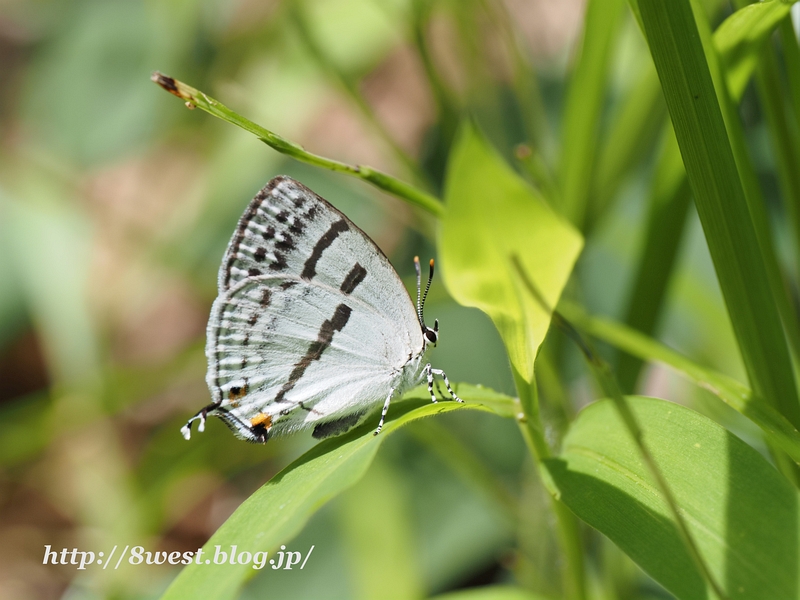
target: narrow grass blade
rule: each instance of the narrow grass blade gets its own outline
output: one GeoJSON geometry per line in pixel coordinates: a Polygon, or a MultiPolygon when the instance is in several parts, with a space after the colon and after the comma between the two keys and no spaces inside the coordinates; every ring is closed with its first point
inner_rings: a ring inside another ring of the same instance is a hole
{"type": "MultiPolygon", "coordinates": [[[[765,45],[760,54],[758,64],[755,70],[755,81],[757,93],[773,144],[773,154],[778,170],[778,179],[785,209],[793,228],[795,240],[800,240],[800,171],[797,167],[800,163],[800,141],[798,137],[798,126],[794,119],[794,115],[786,101],[778,58],[772,45],[765,45]]],[[[787,329],[796,331],[799,327],[796,321],[787,325],[787,329]]],[[[795,351],[800,351],[796,344],[795,351]]]]}
{"type": "MultiPolygon", "coordinates": [[[[746,144],[744,130],[736,107],[728,91],[728,79],[725,75],[713,42],[709,23],[699,10],[696,14],[697,27],[703,46],[707,49],[706,56],[713,83],[717,92],[719,104],[736,164],[761,253],[771,294],[788,340],[796,355],[800,355],[800,323],[778,262],[774,240],[776,236],[771,229],[770,221],[757,173],[746,144]]],[[[754,29],[761,35],[755,39],[765,39],[770,31],[765,22],[774,27],[785,13],[779,10],[770,10],[774,6],[774,2],[761,5],[762,11],[758,13],[747,13],[754,29]],[[763,18],[764,11],[773,16],[772,20],[763,18]]],[[[764,53],[759,44],[750,44],[749,51],[757,57],[764,53]]],[[[728,32],[721,26],[715,39],[722,43],[728,32]]],[[[727,19],[726,23],[737,20],[738,14],[751,7],[747,6],[727,19]]],[[[800,406],[795,399],[799,414],[800,406]]]]}
{"type": "Polygon", "coordinates": [[[756,394],[776,406],[795,425],[800,424],[800,411],[790,359],[765,265],[719,102],[689,0],[640,0],[639,6],[643,24],[672,120],[688,177],[726,304],[748,374],[756,394]]]}
{"type": "MultiPolygon", "coordinates": [[[[691,194],[672,127],[668,125],[665,130],[660,156],[650,192],[646,231],[638,266],[633,281],[626,311],[625,322],[636,330],[649,334],[654,332],[664,303],[668,287],[682,240],[691,204],[691,194]]],[[[641,360],[629,354],[621,354],[617,366],[617,373],[621,388],[627,392],[633,391],[637,382],[642,364],[641,360]]]]}
{"type": "Polygon", "coordinates": [[[753,422],[762,430],[767,440],[784,451],[800,465],[800,433],[784,416],[764,401],[754,398],[751,389],[734,379],[698,364],[655,340],[627,326],[602,317],[588,316],[578,305],[562,302],[558,307],[568,318],[589,334],[643,361],[657,362],[671,368],[699,386],[706,389],[753,422]]]}
{"type": "Polygon", "coordinates": [[[667,115],[656,72],[652,64],[648,63],[608,128],[607,141],[602,147],[599,155],[593,191],[592,205],[588,207],[587,228],[601,217],[612,203],[615,196],[626,175],[649,154],[654,143],[658,138],[659,129],[663,128],[667,115]]]}
{"type": "MultiPolygon", "coordinates": [[[[664,142],[650,194],[648,224],[644,237],[645,243],[631,290],[625,322],[629,325],[647,334],[653,334],[661,310],[677,252],[680,246],[689,208],[689,187],[671,122],[666,123],[663,135],[664,142]]],[[[788,10],[788,6],[777,1],[759,3],[746,11],[739,11],[724,21],[714,34],[713,41],[724,67],[728,90],[734,103],[740,99],[757,63],[757,56],[774,27],[788,10]]],[[[622,355],[618,364],[618,377],[623,390],[633,391],[642,363],[636,357],[622,355]]],[[[779,309],[785,320],[791,322],[791,314],[782,290],[778,290],[779,309]]],[[[791,341],[798,336],[790,336],[791,341]]]]}
{"type": "Polygon", "coordinates": [[[563,121],[563,139],[559,169],[562,202],[561,213],[582,230],[590,197],[591,184],[594,173],[600,120],[605,97],[608,71],[616,32],[624,14],[624,0],[589,0],[586,11],[583,39],[578,61],[571,79],[563,121]]]}

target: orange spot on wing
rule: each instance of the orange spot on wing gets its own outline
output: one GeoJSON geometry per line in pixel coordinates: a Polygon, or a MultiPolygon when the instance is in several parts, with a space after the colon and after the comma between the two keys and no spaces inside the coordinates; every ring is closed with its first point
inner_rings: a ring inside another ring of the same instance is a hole
{"type": "Polygon", "coordinates": [[[234,406],[238,406],[238,402],[236,401],[244,397],[249,392],[249,386],[246,382],[244,386],[234,386],[229,389],[228,395],[229,399],[234,406]]]}
{"type": "Polygon", "coordinates": [[[251,419],[250,422],[252,427],[262,426],[268,429],[271,427],[272,421],[272,417],[264,413],[259,413],[251,419]]]}

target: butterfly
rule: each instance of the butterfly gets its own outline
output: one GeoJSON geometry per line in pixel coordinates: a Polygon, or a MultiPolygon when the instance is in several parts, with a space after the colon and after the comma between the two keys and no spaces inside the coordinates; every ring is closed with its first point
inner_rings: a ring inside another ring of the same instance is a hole
{"type": "Polygon", "coordinates": [[[428,281],[422,297],[419,259],[415,257],[417,280],[416,308],[391,263],[374,242],[335,207],[300,183],[286,176],[275,177],[256,195],[240,219],[223,258],[218,277],[218,296],[213,304],[207,330],[206,356],[209,364],[206,379],[213,401],[192,417],[180,431],[188,441],[193,421],[199,420],[198,430],[203,432],[207,416],[219,417],[239,439],[262,444],[270,438],[313,427],[312,436],[319,439],[343,433],[362,422],[383,403],[375,435],[382,430],[391,399],[426,380],[432,402],[438,402],[433,391],[434,375],[442,377],[452,400],[463,402],[453,391],[445,372],[432,368],[426,357],[439,338],[438,319],[430,329],[424,322],[423,309],[434,273],[434,263],[431,259],[428,281]]]}

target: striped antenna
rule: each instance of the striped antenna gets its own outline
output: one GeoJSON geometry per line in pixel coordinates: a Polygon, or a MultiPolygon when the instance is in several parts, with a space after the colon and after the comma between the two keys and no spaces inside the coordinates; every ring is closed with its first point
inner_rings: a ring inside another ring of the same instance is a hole
{"type": "Polygon", "coordinates": [[[430,266],[429,276],[424,294],[423,293],[422,301],[419,308],[420,320],[424,328],[423,310],[426,299],[431,286],[432,280],[434,273],[434,259],[431,259],[429,264],[430,266]]]}
{"type": "Polygon", "coordinates": [[[417,299],[416,306],[418,318],[420,324],[424,332],[424,325],[422,308],[421,297],[421,270],[420,266],[419,257],[415,255],[414,259],[417,283],[417,299]]]}

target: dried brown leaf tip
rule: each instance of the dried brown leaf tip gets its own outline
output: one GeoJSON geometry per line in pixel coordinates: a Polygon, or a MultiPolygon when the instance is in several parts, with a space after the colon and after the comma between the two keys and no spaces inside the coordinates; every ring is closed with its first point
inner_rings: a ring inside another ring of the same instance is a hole
{"type": "Polygon", "coordinates": [[[151,76],[151,80],[161,86],[162,88],[176,96],[185,100],[189,100],[192,98],[182,90],[180,83],[173,78],[156,71],[151,76]]]}

